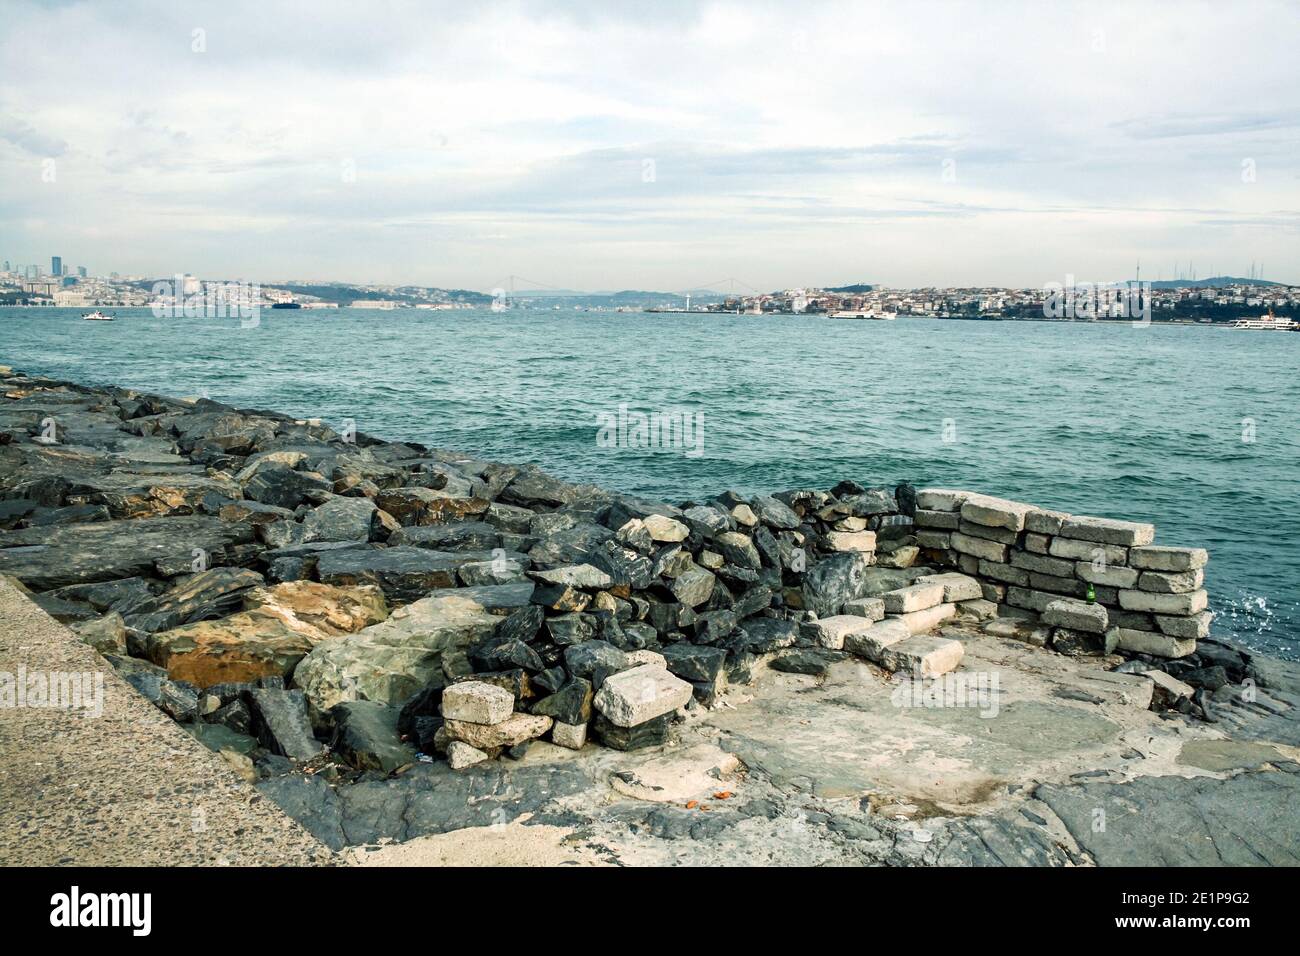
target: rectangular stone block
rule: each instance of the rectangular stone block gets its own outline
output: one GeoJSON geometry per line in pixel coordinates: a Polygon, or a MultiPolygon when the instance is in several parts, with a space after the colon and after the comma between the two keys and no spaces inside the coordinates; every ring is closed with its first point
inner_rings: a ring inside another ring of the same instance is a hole
{"type": "Polygon", "coordinates": [[[984,595],[979,581],[972,577],[954,572],[943,573],[943,574],[922,576],[915,579],[914,584],[939,584],[943,586],[943,601],[953,603],[961,601],[981,599],[984,595]]]}
{"type": "Polygon", "coordinates": [[[1047,593],[1026,588],[1016,587],[1007,587],[1005,604],[1012,606],[1041,613],[1049,603],[1060,599],[1060,595],[1052,593],[1047,593]]]}
{"type": "Polygon", "coordinates": [[[843,614],[855,616],[873,622],[883,620],[885,616],[884,601],[878,597],[865,597],[845,602],[842,609],[843,614]]]}
{"type": "Polygon", "coordinates": [[[951,546],[951,537],[949,533],[922,529],[916,533],[917,545],[922,548],[933,550],[949,550],[951,546]]]}
{"type": "Polygon", "coordinates": [[[1148,612],[1160,615],[1181,616],[1186,617],[1204,611],[1208,603],[1208,596],[1204,589],[1180,594],[1162,594],[1131,590],[1120,590],[1119,595],[1119,602],[1122,609],[1148,612]]]}
{"type": "Polygon", "coordinates": [[[959,523],[958,529],[962,534],[994,541],[1008,546],[1016,544],[1018,537],[1018,533],[1003,527],[981,525],[962,518],[959,523]]]}
{"type": "Polygon", "coordinates": [[[1100,561],[1109,566],[1123,566],[1127,564],[1128,549],[1120,546],[1056,537],[1050,543],[1048,553],[1056,557],[1089,562],[1100,561]]]}
{"type": "Polygon", "coordinates": [[[997,604],[1001,604],[1005,602],[1008,586],[997,582],[980,581],[980,585],[983,598],[997,604]]]}
{"type": "Polygon", "coordinates": [[[1043,535],[1054,535],[1059,534],[1064,521],[1071,516],[1067,513],[1042,509],[1033,509],[1025,516],[1025,530],[1043,535]]]}
{"type": "Polygon", "coordinates": [[[1154,539],[1155,529],[1153,524],[1087,516],[1074,515],[1065,519],[1059,533],[1062,537],[1127,547],[1150,544],[1154,539]]]}
{"type": "Polygon", "coordinates": [[[1197,569],[1181,572],[1142,571],[1137,585],[1140,590],[1156,593],[1186,593],[1200,589],[1204,582],[1204,570],[1197,569]]]}
{"type": "Polygon", "coordinates": [[[954,550],[957,555],[957,568],[963,573],[973,575],[978,574],[980,559],[974,555],[958,553],[954,550]]]}
{"type": "Polygon", "coordinates": [[[1188,616],[1168,616],[1157,614],[1154,619],[1157,627],[1164,633],[1173,637],[1200,639],[1209,637],[1211,624],[1214,616],[1213,612],[1207,611],[1202,611],[1188,616]]]}
{"type": "Polygon", "coordinates": [[[959,553],[970,555],[974,557],[997,562],[1005,562],[1008,554],[1007,546],[987,539],[975,537],[956,532],[951,532],[951,547],[959,553]]]}
{"type": "Polygon", "coordinates": [[[490,725],[500,723],[512,715],[515,696],[504,688],[480,681],[463,681],[451,685],[444,690],[441,703],[441,711],[444,719],[490,725]]]}
{"type": "Polygon", "coordinates": [[[1208,553],[1205,549],[1149,545],[1132,548],[1130,552],[1130,564],[1134,567],[1144,570],[1168,572],[1181,572],[1195,570],[1205,567],[1208,561],[1208,553]]]}
{"type": "Polygon", "coordinates": [[[1100,634],[1106,631],[1109,623],[1106,609],[1100,605],[1066,598],[1055,600],[1047,604],[1042,613],[1044,623],[1069,630],[1100,634]]]}
{"type": "Polygon", "coordinates": [[[892,645],[884,650],[881,663],[889,671],[906,673],[915,678],[940,676],[953,670],[959,665],[965,650],[959,641],[931,635],[916,635],[892,645]]]}
{"type": "Polygon", "coordinates": [[[997,616],[997,603],[982,598],[967,600],[957,602],[958,617],[972,618],[981,622],[989,620],[997,616]]]}
{"type": "Polygon", "coordinates": [[[1126,611],[1115,607],[1107,607],[1111,625],[1127,629],[1153,632],[1157,630],[1156,624],[1152,615],[1141,612],[1126,611]]]}
{"type": "Polygon", "coordinates": [[[1037,509],[1031,505],[985,495],[972,495],[967,496],[960,509],[962,518],[977,524],[1005,528],[1014,532],[1018,532],[1024,529],[1026,516],[1037,509]]]}
{"type": "Polygon", "coordinates": [[[607,677],[593,700],[594,707],[617,727],[633,727],[673,711],[689,702],[693,692],[691,684],[652,664],[644,664],[607,677]]]}
{"type": "Polygon", "coordinates": [[[978,575],[1004,583],[1023,587],[1029,585],[1029,572],[1022,568],[1017,568],[1008,564],[981,559],[978,568],[978,575]]]}
{"type": "Polygon", "coordinates": [[[957,512],[918,509],[913,517],[918,528],[923,528],[941,530],[957,530],[961,518],[957,512]]]}
{"type": "Polygon", "coordinates": [[[870,628],[873,622],[864,617],[842,614],[807,622],[805,626],[813,636],[814,643],[820,647],[837,650],[843,649],[847,635],[870,628]]]}
{"type": "Polygon", "coordinates": [[[555,722],[551,730],[551,742],[559,746],[574,750],[579,750],[585,745],[588,729],[588,723],[574,724],[555,722]]]}
{"type": "Polygon", "coordinates": [[[889,616],[886,620],[896,620],[904,624],[910,634],[919,634],[927,632],[943,622],[956,616],[956,605],[947,603],[943,603],[925,609],[889,616]]]}
{"type": "Polygon", "coordinates": [[[934,488],[917,490],[916,503],[918,509],[925,510],[954,512],[959,510],[970,493],[965,491],[934,488]]]}
{"type": "Polygon", "coordinates": [[[1101,563],[1095,564],[1091,561],[1078,561],[1075,566],[1074,574],[1081,580],[1098,585],[1120,588],[1135,588],[1139,578],[1139,572],[1132,568],[1101,563]]]}
{"type": "Polygon", "coordinates": [[[1064,559],[1030,553],[1013,549],[1010,555],[1010,563],[1014,566],[1024,568],[1030,571],[1057,577],[1074,577],[1075,562],[1064,559]]]}
{"type": "Polygon", "coordinates": [[[1189,656],[1196,650],[1197,643],[1195,638],[1178,638],[1163,634],[1120,627],[1116,629],[1119,635],[1118,646],[1122,650],[1173,659],[1189,656]]]}
{"type": "Polygon", "coordinates": [[[1075,578],[1067,578],[1033,572],[1030,572],[1029,586],[1033,589],[1052,592],[1061,595],[1080,598],[1086,597],[1088,584],[1075,578]]]}
{"type": "Polygon", "coordinates": [[[853,632],[846,636],[844,649],[857,656],[879,663],[885,649],[894,644],[909,638],[911,634],[906,625],[896,619],[887,619],[872,625],[867,629],[853,632]]]}
{"type": "Polygon", "coordinates": [[[941,603],[944,599],[944,586],[940,584],[918,584],[887,592],[881,595],[886,613],[898,614],[926,609],[941,603]]]}
{"type": "Polygon", "coordinates": [[[853,551],[867,553],[874,552],[876,548],[876,532],[866,530],[853,532],[831,531],[826,536],[827,543],[833,550],[843,552],[853,551]]]}
{"type": "Polygon", "coordinates": [[[1045,555],[1049,554],[1049,550],[1051,539],[1048,535],[1030,532],[1026,532],[1024,536],[1022,546],[1024,550],[1034,554],[1045,555]]]}

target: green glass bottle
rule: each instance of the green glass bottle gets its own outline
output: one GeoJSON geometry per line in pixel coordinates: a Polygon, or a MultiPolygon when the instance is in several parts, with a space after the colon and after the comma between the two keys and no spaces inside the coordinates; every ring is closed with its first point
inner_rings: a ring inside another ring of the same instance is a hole
{"type": "Polygon", "coordinates": [[[1086,598],[1089,603],[1096,603],[1096,596],[1094,587],[1092,583],[1089,583],[1087,589],[1086,598]]]}

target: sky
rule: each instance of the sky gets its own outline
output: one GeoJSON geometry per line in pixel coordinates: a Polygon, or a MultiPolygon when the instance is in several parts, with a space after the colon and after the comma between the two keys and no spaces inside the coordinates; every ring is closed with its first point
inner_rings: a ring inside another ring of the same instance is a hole
{"type": "Polygon", "coordinates": [[[1300,2],[1169,3],[824,3],[616,2],[512,3],[177,2],[45,3],[5,0],[0,29],[0,259],[47,264],[52,253],[96,272],[272,281],[296,278],[491,290],[515,274],[515,286],[593,290],[718,288],[726,277],[762,290],[870,282],[894,286],[1041,286],[1048,282],[1099,281],[1189,273],[1243,275],[1259,263],[1266,278],[1300,281],[1300,2]]]}

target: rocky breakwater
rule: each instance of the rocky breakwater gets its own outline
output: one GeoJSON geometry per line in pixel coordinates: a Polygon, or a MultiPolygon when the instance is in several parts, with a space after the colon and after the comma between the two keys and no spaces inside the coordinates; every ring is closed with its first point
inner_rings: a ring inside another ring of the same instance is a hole
{"type": "Polygon", "coordinates": [[[39,605],[91,641],[137,689],[252,778],[306,768],[331,774],[391,773],[411,763],[445,758],[458,769],[500,756],[518,757],[538,738],[574,750],[592,742],[623,750],[659,745],[692,709],[712,707],[730,684],[748,682],[758,666],[817,676],[848,654],[918,677],[938,676],[960,666],[963,650],[956,624],[995,628],[1064,652],[1131,655],[1143,671],[1197,663],[1195,640],[1209,627],[1200,586],[1204,552],[1153,547],[1150,526],[1076,518],[962,492],[869,488],[847,481],[833,488],[662,503],[562,481],[539,470],[361,434],[346,440],[323,423],[201,400],[181,400],[0,373],[0,572],[20,581],[39,605]]]}

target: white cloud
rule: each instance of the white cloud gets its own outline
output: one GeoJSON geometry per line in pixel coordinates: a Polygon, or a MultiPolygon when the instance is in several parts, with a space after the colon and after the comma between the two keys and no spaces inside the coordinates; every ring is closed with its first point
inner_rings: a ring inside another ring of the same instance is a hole
{"type": "Polygon", "coordinates": [[[1147,275],[1189,259],[1239,273],[1251,261],[1300,262],[1295,4],[730,4],[613,5],[256,3],[18,4],[10,4],[0,49],[0,256],[42,262],[52,252],[101,270],[262,277],[297,275],[487,288],[512,271],[565,287],[682,287],[709,275],[734,275],[761,287],[867,280],[898,284],[1039,284],[1066,274],[1111,279],[1143,258],[1147,275]],[[41,181],[41,160],[57,159],[57,181],[41,181]],[[1254,163],[1255,181],[1242,182],[1242,162],[1254,163]],[[192,53],[196,29],[207,49],[192,53]]]}

